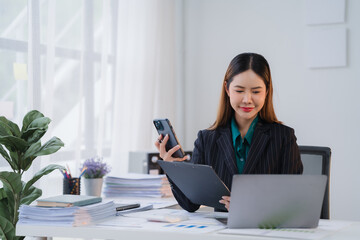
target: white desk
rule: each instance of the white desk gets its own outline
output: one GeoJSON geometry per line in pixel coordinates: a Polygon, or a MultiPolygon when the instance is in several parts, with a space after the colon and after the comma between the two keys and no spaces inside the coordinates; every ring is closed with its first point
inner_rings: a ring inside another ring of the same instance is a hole
{"type": "MultiPolygon", "coordinates": [[[[123,227],[100,227],[85,226],[81,227],[63,227],[47,226],[25,225],[17,225],[16,234],[22,236],[47,237],[77,238],[94,239],[119,239],[144,240],[142,239],[151,240],[195,240],[204,239],[208,240],[229,239],[244,239],[263,240],[276,239],[276,238],[252,236],[220,234],[215,232],[202,234],[174,232],[166,232],[154,230],[123,227]]],[[[321,239],[322,240],[360,240],[360,222],[353,222],[352,224],[336,232],[321,239]]]]}
{"type": "MultiPolygon", "coordinates": [[[[95,239],[118,239],[141,240],[197,240],[202,239],[206,240],[233,239],[267,240],[280,238],[275,238],[259,236],[235,235],[223,234],[215,232],[207,233],[199,233],[169,232],[159,230],[159,228],[135,228],[131,227],[95,226],[69,227],[50,226],[28,225],[22,225],[18,224],[16,228],[16,235],[21,236],[44,237],[50,238],[54,237],[74,239],[72,238],[95,239]]],[[[321,240],[360,240],[360,222],[350,222],[351,224],[346,227],[327,236],[321,240]]],[[[124,199],[125,202],[141,202],[147,199],[140,198],[136,199],[132,198],[124,199]]],[[[197,212],[213,212],[212,208],[202,206],[197,212]]],[[[173,202],[175,199],[161,199],[160,202],[167,201],[173,202]]],[[[177,205],[169,208],[173,208],[177,209],[181,208],[177,205]]],[[[153,203],[158,200],[150,199],[149,201],[153,203]]]]}

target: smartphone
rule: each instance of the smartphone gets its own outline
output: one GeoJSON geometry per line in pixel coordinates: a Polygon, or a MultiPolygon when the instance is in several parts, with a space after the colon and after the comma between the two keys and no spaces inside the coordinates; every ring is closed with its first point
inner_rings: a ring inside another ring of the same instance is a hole
{"type": "Polygon", "coordinates": [[[122,211],[131,209],[140,207],[140,204],[136,203],[137,204],[120,204],[116,205],[116,211],[122,211]]]}
{"type": "Polygon", "coordinates": [[[180,145],[180,149],[173,153],[172,157],[181,158],[182,158],[186,155],[185,154],[177,138],[174,130],[169,120],[167,119],[154,119],[153,121],[154,125],[157,130],[158,133],[163,135],[164,138],[167,133],[169,135],[169,139],[165,147],[167,151],[176,146],[176,145],[180,145]]]}

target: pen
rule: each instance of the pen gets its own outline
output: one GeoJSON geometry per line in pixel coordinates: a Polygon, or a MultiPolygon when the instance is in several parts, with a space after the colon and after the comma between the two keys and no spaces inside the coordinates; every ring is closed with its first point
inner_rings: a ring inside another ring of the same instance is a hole
{"type": "Polygon", "coordinates": [[[138,203],[134,204],[120,204],[120,205],[116,207],[116,211],[122,211],[131,209],[140,207],[140,204],[138,203]]]}
{"type": "Polygon", "coordinates": [[[68,171],[69,178],[71,178],[71,172],[69,167],[68,164],[66,164],[68,171]]]}
{"type": "Polygon", "coordinates": [[[84,167],[82,170],[80,175],[79,176],[80,179],[82,175],[86,172],[87,168],[88,167],[84,167]]]}
{"type": "Polygon", "coordinates": [[[67,175],[65,174],[65,170],[59,169],[59,170],[62,174],[64,177],[65,178],[67,178],[67,175]]]}

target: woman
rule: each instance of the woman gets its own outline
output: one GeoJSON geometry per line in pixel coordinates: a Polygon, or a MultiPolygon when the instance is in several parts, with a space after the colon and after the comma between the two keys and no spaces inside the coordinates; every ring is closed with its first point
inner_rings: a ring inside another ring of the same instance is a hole
{"type": "MultiPolygon", "coordinates": [[[[272,98],[273,94],[272,82],[269,64],[263,56],[253,53],[244,53],[236,56],[231,62],[225,75],[216,121],[208,130],[199,131],[192,155],[192,163],[211,165],[215,171],[230,190],[231,188],[233,174],[302,174],[303,168],[293,129],[282,124],[278,121],[274,111],[272,98]]],[[[170,157],[178,149],[179,145],[166,152],[165,146],[169,136],[160,136],[155,144],[160,153],[160,157],[166,161],[183,161],[184,159],[170,157]]],[[[172,182],[173,194],[182,208],[191,212],[196,211],[200,205],[193,204],[172,182]]],[[[229,210],[230,196],[224,196],[220,201],[229,210]]]]}

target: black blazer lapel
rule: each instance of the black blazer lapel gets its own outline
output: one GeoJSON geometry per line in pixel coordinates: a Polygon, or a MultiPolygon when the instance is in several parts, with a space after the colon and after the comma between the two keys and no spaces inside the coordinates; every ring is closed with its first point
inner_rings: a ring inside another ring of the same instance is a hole
{"type": "Polygon", "coordinates": [[[234,150],[231,136],[231,132],[229,127],[219,128],[219,137],[216,142],[220,153],[222,158],[224,159],[225,163],[228,168],[230,176],[235,175],[233,174],[238,174],[238,169],[236,163],[234,150]]]}
{"type": "Polygon", "coordinates": [[[245,174],[249,173],[253,173],[254,169],[256,169],[257,162],[260,160],[260,157],[265,149],[270,138],[269,133],[269,125],[265,123],[259,121],[257,126],[255,129],[252,141],[246,161],[244,168],[244,172],[245,174]]]}

